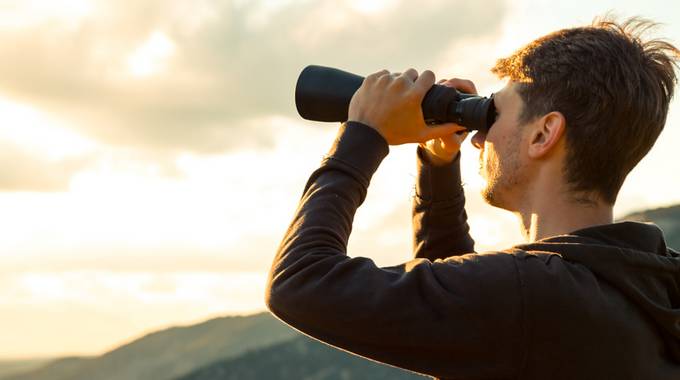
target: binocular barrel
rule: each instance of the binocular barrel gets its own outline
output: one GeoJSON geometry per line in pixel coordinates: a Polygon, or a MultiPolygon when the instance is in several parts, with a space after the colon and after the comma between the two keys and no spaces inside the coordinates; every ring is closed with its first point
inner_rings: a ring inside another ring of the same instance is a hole
{"type": "MultiPolygon", "coordinates": [[[[353,95],[363,82],[364,77],[334,68],[314,65],[309,65],[300,74],[296,85],[295,94],[296,107],[301,117],[308,120],[330,122],[342,122],[347,121],[349,104],[353,95]]],[[[456,123],[470,130],[488,131],[495,119],[495,108],[493,102],[493,95],[489,98],[459,92],[454,88],[435,84],[427,92],[421,104],[425,122],[430,125],[452,122],[456,123]]]]}

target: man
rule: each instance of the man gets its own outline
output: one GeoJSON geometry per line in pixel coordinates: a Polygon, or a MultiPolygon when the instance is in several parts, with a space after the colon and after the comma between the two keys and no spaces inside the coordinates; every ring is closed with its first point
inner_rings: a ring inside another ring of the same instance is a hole
{"type": "MultiPolygon", "coordinates": [[[[329,153],[308,181],[295,216],[279,248],[270,273],[266,302],[273,314],[300,331],[336,347],[378,362],[445,379],[680,379],[680,256],[665,245],[662,233],[655,225],[629,222],[613,223],[612,209],[625,176],[650,149],[663,128],[676,81],[674,69],[679,52],[670,44],[656,40],[644,42],[639,34],[651,24],[634,18],[620,25],[604,19],[589,26],[558,31],[537,40],[497,64],[492,71],[510,81],[495,96],[496,120],[487,133],[477,133],[471,141],[480,151],[480,171],[486,180],[483,196],[492,205],[518,214],[527,243],[497,252],[474,253],[473,242],[468,233],[459,165],[460,126],[453,124],[431,127],[425,125],[419,103],[434,81],[433,72],[409,69],[398,75],[383,71],[368,76],[351,100],[348,122],[343,124],[329,153]],[[413,212],[415,258],[401,265],[379,268],[367,257],[347,257],[346,248],[355,211],[364,200],[371,177],[392,145],[417,142],[418,172],[413,212]]],[[[474,93],[472,82],[453,79],[444,83],[474,93]]]]}

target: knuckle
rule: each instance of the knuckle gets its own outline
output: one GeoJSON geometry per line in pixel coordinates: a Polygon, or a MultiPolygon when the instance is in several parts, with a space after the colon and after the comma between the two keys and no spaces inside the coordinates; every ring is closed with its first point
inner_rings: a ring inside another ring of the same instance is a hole
{"type": "Polygon", "coordinates": [[[395,83],[396,83],[403,86],[408,84],[412,82],[410,80],[408,77],[401,75],[403,76],[400,76],[395,79],[395,83]]]}
{"type": "Polygon", "coordinates": [[[384,69],[377,72],[371,74],[366,77],[365,80],[369,81],[373,81],[389,73],[390,72],[384,69]]]}
{"type": "Polygon", "coordinates": [[[382,75],[378,77],[377,80],[378,83],[389,83],[392,79],[390,75],[382,75]]]}

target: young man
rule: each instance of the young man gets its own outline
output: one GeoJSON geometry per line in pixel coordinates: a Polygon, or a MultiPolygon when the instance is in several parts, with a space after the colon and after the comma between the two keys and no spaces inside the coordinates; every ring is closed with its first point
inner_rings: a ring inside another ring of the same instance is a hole
{"type": "MultiPolygon", "coordinates": [[[[480,151],[480,171],[487,182],[482,195],[492,205],[518,214],[528,243],[497,252],[474,253],[473,242],[468,233],[459,166],[460,125],[450,124],[432,128],[425,125],[419,103],[435,79],[431,71],[394,74],[384,71],[369,75],[351,100],[348,122],[343,124],[329,153],[308,181],[300,205],[275,258],[269,279],[265,301],[273,314],[300,331],[336,347],[379,362],[444,379],[680,379],[680,256],[665,245],[662,233],[655,225],[628,222],[612,223],[612,208],[626,175],[651,148],[663,127],[676,80],[674,69],[679,50],[661,40],[643,41],[640,34],[650,23],[634,18],[620,25],[604,19],[586,27],[561,30],[541,38],[496,64],[492,71],[510,81],[494,98],[498,118],[486,134],[477,133],[471,141],[480,151]],[[418,142],[418,173],[413,213],[415,258],[401,265],[379,268],[369,258],[346,256],[346,247],[356,209],[363,201],[372,175],[388,152],[388,145],[418,142]]],[[[444,83],[474,93],[474,85],[470,81],[452,80],[444,83]]]]}

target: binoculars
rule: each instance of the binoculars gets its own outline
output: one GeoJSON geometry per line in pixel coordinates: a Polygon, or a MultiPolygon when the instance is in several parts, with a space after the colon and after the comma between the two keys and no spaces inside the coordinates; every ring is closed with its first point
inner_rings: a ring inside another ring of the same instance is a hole
{"type": "MultiPolygon", "coordinates": [[[[298,78],[295,91],[295,101],[297,110],[301,117],[308,120],[330,122],[347,122],[349,104],[353,95],[362,84],[364,77],[334,68],[314,65],[309,65],[301,73],[298,78]]],[[[462,93],[453,88],[442,85],[435,84],[428,91],[424,97],[421,106],[426,124],[431,125],[453,122],[464,127],[470,131],[475,130],[487,132],[495,120],[495,109],[493,99],[493,95],[488,98],[470,94],[462,93]]]]}

